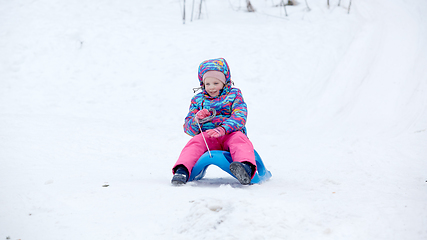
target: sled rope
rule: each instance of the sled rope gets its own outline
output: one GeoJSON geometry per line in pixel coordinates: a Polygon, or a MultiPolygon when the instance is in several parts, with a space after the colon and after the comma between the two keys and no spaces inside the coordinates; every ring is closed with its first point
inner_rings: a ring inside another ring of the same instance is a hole
{"type": "Polygon", "coordinates": [[[202,136],[206,146],[209,153],[210,158],[212,158],[212,156],[209,148],[205,138],[203,134],[203,132],[200,125],[198,121],[196,120],[197,123],[202,136]]]}
{"type": "Polygon", "coordinates": [[[210,158],[212,158],[211,152],[209,148],[206,140],[203,134],[203,132],[201,128],[200,123],[204,123],[212,120],[216,115],[216,110],[214,108],[210,108],[209,111],[213,113],[209,116],[205,118],[200,120],[196,120],[197,123],[201,134],[205,143],[206,146],[209,153],[210,158]]]}

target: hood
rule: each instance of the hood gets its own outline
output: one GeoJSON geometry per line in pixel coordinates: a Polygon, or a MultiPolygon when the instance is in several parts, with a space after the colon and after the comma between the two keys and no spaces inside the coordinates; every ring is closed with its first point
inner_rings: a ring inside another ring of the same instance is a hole
{"type": "Polygon", "coordinates": [[[213,71],[211,70],[220,71],[225,75],[226,79],[226,82],[223,90],[221,94],[221,95],[226,94],[230,91],[232,83],[231,80],[231,76],[229,67],[225,59],[223,58],[219,58],[215,59],[210,59],[202,62],[199,67],[198,72],[198,76],[200,85],[202,88],[205,94],[207,94],[205,90],[203,88],[203,75],[208,71],[213,71]]]}

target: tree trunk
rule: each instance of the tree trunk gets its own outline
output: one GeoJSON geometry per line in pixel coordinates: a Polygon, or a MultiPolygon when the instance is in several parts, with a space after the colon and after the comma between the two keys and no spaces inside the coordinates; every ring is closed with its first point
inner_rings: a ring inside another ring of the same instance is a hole
{"type": "Polygon", "coordinates": [[[250,0],[246,0],[247,8],[248,12],[255,12],[255,10],[252,5],[251,6],[250,0]]]}

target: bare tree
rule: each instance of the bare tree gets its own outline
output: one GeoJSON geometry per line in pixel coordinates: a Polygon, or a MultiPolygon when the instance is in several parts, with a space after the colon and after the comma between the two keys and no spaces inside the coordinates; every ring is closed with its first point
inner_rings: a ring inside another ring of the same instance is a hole
{"type": "Polygon", "coordinates": [[[286,8],[286,5],[289,5],[289,1],[288,4],[285,4],[284,0],[282,0],[280,4],[279,5],[284,7],[285,15],[288,16],[286,8]]]}
{"type": "Polygon", "coordinates": [[[308,4],[307,0],[305,0],[306,5],[307,7],[307,11],[311,11],[311,9],[308,4]]]}
{"type": "MultiPolygon", "coordinates": [[[[350,0],[349,2],[348,11],[348,15],[350,13],[351,3],[352,5],[352,0],[350,0]]],[[[340,6],[341,0],[339,0],[338,5],[339,6],[340,6]]],[[[328,2],[328,7],[329,5],[329,0],[327,0],[328,2]]]]}
{"type": "Polygon", "coordinates": [[[246,0],[247,8],[248,12],[255,12],[255,10],[250,2],[250,0],[246,0]]]}

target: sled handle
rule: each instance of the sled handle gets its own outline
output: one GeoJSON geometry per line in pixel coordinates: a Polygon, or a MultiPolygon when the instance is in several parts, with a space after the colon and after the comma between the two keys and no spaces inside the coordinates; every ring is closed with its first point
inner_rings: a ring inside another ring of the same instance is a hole
{"type": "Polygon", "coordinates": [[[211,116],[209,116],[203,119],[199,120],[199,123],[205,123],[212,120],[216,115],[216,110],[214,108],[210,108],[209,111],[212,112],[211,116]]]}

